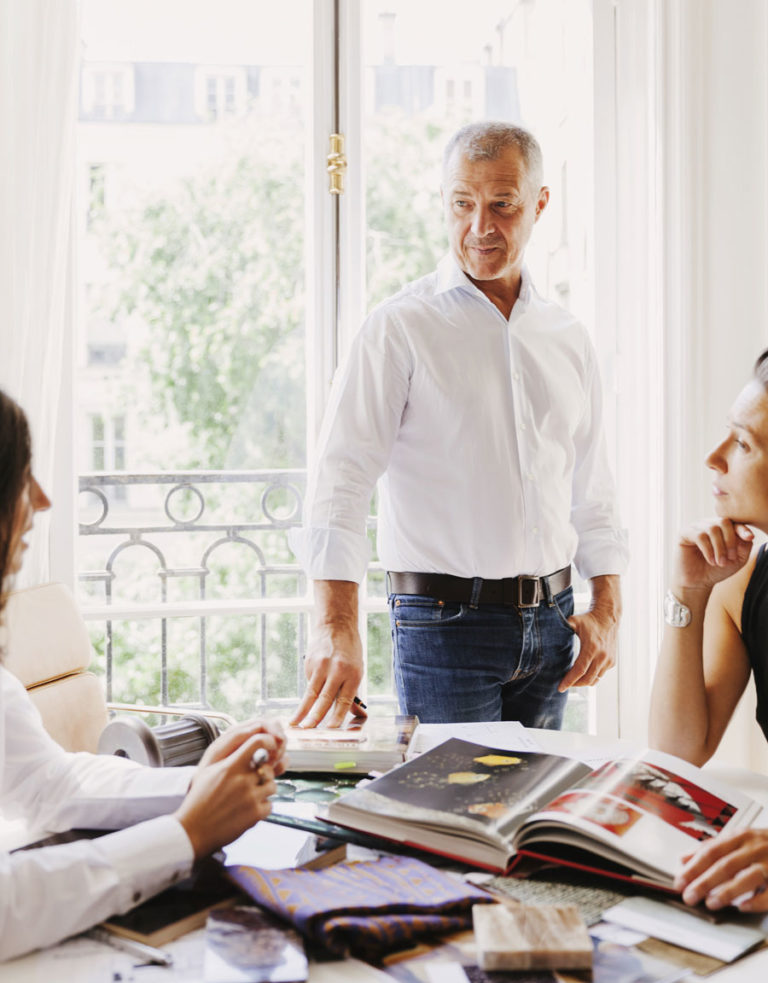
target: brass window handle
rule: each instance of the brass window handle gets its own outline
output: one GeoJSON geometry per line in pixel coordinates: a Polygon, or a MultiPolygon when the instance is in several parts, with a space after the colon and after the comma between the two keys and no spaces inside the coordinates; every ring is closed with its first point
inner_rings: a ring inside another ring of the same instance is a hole
{"type": "Polygon", "coordinates": [[[331,195],[341,195],[344,191],[344,177],[347,167],[347,159],[344,153],[344,135],[334,133],[330,135],[330,151],[327,158],[327,170],[330,176],[329,191],[331,195]]]}

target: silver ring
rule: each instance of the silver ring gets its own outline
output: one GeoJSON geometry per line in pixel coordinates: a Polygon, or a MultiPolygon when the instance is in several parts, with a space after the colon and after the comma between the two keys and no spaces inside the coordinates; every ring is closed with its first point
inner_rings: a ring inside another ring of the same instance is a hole
{"type": "Polygon", "coordinates": [[[250,770],[257,771],[269,760],[269,752],[263,747],[257,749],[253,754],[250,760],[249,764],[250,770]]]}

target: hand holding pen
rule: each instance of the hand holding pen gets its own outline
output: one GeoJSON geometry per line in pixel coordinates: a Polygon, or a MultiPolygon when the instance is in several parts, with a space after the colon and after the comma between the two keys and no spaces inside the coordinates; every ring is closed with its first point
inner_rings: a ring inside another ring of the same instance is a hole
{"type": "Polygon", "coordinates": [[[175,814],[190,839],[196,858],[204,856],[231,842],[260,820],[266,818],[272,808],[268,798],[276,792],[275,776],[285,772],[286,762],[284,755],[285,738],[278,724],[255,721],[238,725],[225,732],[206,750],[193,778],[186,798],[175,814]]]}

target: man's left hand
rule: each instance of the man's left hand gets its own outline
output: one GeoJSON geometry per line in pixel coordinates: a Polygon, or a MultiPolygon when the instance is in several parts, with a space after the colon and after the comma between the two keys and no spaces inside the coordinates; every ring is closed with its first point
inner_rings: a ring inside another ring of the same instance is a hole
{"type": "Polygon", "coordinates": [[[573,686],[590,686],[596,684],[615,663],[619,620],[621,607],[619,577],[614,575],[605,575],[592,579],[592,607],[587,613],[570,617],[568,621],[579,639],[579,653],[574,663],[563,678],[558,688],[561,693],[573,686]]]}

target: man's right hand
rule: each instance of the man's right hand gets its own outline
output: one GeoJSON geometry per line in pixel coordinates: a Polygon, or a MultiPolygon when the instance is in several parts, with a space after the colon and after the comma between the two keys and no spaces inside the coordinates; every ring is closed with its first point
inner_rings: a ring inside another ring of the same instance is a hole
{"type": "Polygon", "coordinates": [[[315,618],[312,635],[305,662],[307,685],[304,697],[289,724],[315,728],[328,714],[327,727],[340,727],[348,711],[361,718],[368,715],[360,704],[354,702],[363,676],[362,646],[358,629],[358,584],[346,581],[315,581],[315,618]]]}

